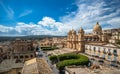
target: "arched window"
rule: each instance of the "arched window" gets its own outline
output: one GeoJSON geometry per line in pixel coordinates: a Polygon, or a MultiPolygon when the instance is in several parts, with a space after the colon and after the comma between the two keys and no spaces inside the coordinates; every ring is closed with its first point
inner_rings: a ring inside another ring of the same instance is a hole
{"type": "Polygon", "coordinates": [[[20,58],[21,59],[24,57],[21,55],[20,58]]]}
{"type": "Polygon", "coordinates": [[[33,56],[34,55],[30,55],[31,59],[33,56]]]}
{"type": "Polygon", "coordinates": [[[116,54],[117,54],[117,50],[114,50],[113,53],[116,54]]]}
{"type": "Polygon", "coordinates": [[[21,63],[22,61],[20,59],[16,59],[15,63],[21,63]]]}
{"type": "Polygon", "coordinates": [[[108,55],[108,59],[111,60],[111,53],[109,48],[108,55]]]}
{"type": "Polygon", "coordinates": [[[25,58],[29,58],[29,56],[27,55],[25,55],[25,58]]]}
{"type": "Polygon", "coordinates": [[[113,51],[114,57],[114,61],[117,61],[117,55],[118,57],[117,52],[117,50],[115,50],[113,51]]]}

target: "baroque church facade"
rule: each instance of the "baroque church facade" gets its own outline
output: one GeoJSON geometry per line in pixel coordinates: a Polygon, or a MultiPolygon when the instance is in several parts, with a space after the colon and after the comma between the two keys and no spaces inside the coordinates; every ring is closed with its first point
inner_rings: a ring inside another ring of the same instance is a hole
{"type": "Polygon", "coordinates": [[[92,44],[99,43],[104,43],[108,42],[107,37],[106,35],[102,34],[102,29],[98,22],[97,22],[93,29],[93,33],[91,34],[85,34],[84,30],[81,28],[80,29],[77,34],[75,30],[73,30],[73,29],[68,32],[67,42],[67,46],[68,48],[77,49],[79,51],[84,52],[85,50],[84,51],[85,47],[85,44],[88,43],[94,43],[92,44]]]}
{"type": "MultiPolygon", "coordinates": [[[[103,32],[101,27],[98,22],[97,22],[95,26],[93,28],[93,33],[87,34],[85,34],[83,29],[81,27],[80,29],[77,34],[75,30],[73,30],[73,29],[68,32],[67,41],[67,48],[75,49],[76,50],[84,53],[88,55],[97,57],[108,60],[109,61],[115,61],[120,62],[120,45],[112,42],[109,40],[113,39],[113,37],[114,35],[110,37],[108,34],[104,33],[103,32]]],[[[115,39],[114,37],[114,42],[115,40],[120,41],[120,39],[115,39]]],[[[117,33],[119,33],[118,30],[117,33]]],[[[114,34],[114,31],[113,33],[111,34],[114,34]]],[[[120,36],[116,36],[119,37],[120,37],[120,36]]],[[[116,30],[115,32],[116,33],[116,30]]]]}

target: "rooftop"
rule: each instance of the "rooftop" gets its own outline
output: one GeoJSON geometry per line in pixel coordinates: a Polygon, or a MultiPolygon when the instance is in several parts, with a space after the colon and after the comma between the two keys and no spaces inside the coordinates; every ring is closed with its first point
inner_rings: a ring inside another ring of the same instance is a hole
{"type": "Polygon", "coordinates": [[[92,69],[85,67],[78,67],[80,66],[76,67],[72,67],[68,66],[70,67],[66,67],[66,71],[71,74],[119,74],[120,72],[120,70],[107,68],[102,66],[101,65],[101,69],[92,69]]]}
{"type": "Polygon", "coordinates": [[[26,61],[23,68],[22,73],[23,74],[53,74],[52,70],[51,69],[48,65],[44,58],[33,58],[33,59],[26,61]]]}
{"type": "Polygon", "coordinates": [[[13,68],[22,68],[23,67],[23,63],[16,63],[16,60],[14,59],[15,60],[9,59],[5,60],[0,64],[0,73],[3,72],[5,72],[11,70],[13,68]]]}

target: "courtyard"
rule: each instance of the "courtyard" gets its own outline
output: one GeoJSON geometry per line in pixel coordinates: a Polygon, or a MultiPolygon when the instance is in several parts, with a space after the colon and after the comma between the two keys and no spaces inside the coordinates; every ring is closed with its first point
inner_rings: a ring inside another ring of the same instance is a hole
{"type": "Polygon", "coordinates": [[[68,53],[75,52],[76,50],[68,48],[59,48],[61,49],[57,49],[52,51],[46,51],[46,53],[48,56],[51,55],[58,55],[68,53]]]}

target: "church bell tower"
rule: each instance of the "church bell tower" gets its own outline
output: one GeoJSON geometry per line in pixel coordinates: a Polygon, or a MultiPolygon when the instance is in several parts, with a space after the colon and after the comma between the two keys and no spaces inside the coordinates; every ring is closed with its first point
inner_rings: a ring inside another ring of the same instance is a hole
{"type": "Polygon", "coordinates": [[[85,46],[84,35],[84,31],[81,27],[80,30],[78,32],[78,51],[83,52],[85,51],[85,46]]]}

